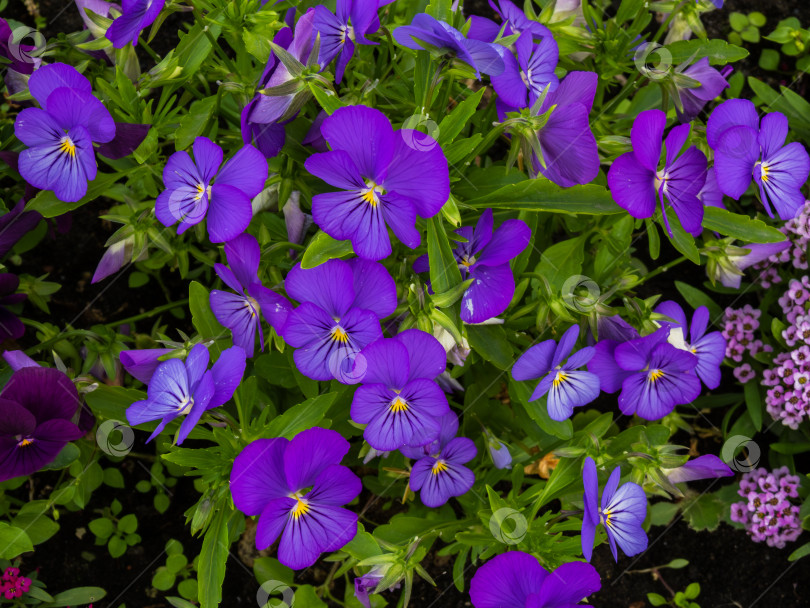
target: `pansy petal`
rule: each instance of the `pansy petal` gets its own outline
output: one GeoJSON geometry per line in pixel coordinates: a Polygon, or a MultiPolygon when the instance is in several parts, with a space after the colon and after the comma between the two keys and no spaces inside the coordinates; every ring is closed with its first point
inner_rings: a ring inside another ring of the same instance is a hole
{"type": "Polygon", "coordinates": [[[512,369],[512,375],[515,380],[521,381],[539,378],[547,374],[552,367],[551,362],[557,347],[555,340],[547,340],[529,348],[525,353],[518,358],[512,369]]]}
{"type": "Polygon", "coordinates": [[[648,171],[655,172],[658,168],[661,151],[663,134],[666,124],[666,115],[660,110],[655,109],[642,112],[636,118],[631,129],[631,139],[634,153],[638,163],[648,171]]]}
{"type": "Polygon", "coordinates": [[[404,129],[394,133],[394,141],[388,174],[383,183],[387,190],[409,199],[414,206],[418,216],[426,218],[435,216],[447,200],[450,192],[448,164],[442,149],[432,137],[413,130],[404,129]]]}
{"type": "Polygon", "coordinates": [[[368,187],[351,157],[345,150],[335,150],[333,151],[313,154],[305,160],[305,169],[309,172],[332,186],[346,190],[356,190],[368,187]]]}
{"type": "Polygon", "coordinates": [[[446,503],[451,497],[464,495],[471,488],[475,481],[475,477],[472,471],[465,466],[452,463],[445,463],[445,469],[435,473],[436,469],[432,469],[420,490],[420,498],[425,507],[436,508],[446,503]]]}
{"type": "Polygon", "coordinates": [[[352,472],[348,467],[340,465],[330,465],[321,472],[314,481],[311,493],[307,494],[307,499],[320,504],[339,506],[345,505],[358,496],[362,489],[362,483],[359,477],[352,472]]]}
{"type": "Polygon", "coordinates": [[[244,349],[234,346],[223,351],[211,369],[215,391],[208,405],[209,409],[220,406],[225,403],[232,397],[242,380],[246,365],[246,353],[244,349]]]}
{"type": "Polygon", "coordinates": [[[242,234],[237,237],[227,242],[224,247],[228,265],[238,279],[243,288],[245,288],[257,281],[259,264],[261,260],[261,252],[258,242],[255,237],[249,234],[242,234]]]}
{"type": "Polygon", "coordinates": [[[348,451],[350,446],[348,442],[335,431],[318,427],[314,427],[295,436],[286,448],[284,458],[284,469],[288,485],[291,491],[296,492],[312,485],[320,473],[330,465],[338,464],[348,451]]]}
{"type": "Polygon", "coordinates": [[[506,263],[519,255],[529,244],[531,237],[531,230],[522,220],[510,219],[504,222],[493,233],[491,239],[477,258],[477,264],[492,266],[498,266],[506,263]]]}
{"type": "Polygon", "coordinates": [[[601,582],[599,574],[592,565],[580,562],[570,562],[561,565],[548,575],[544,580],[537,599],[536,608],[549,607],[569,608],[576,605],[583,599],[601,589],[601,582]]]}
{"type": "Polygon", "coordinates": [[[203,182],[207,185],[211,183],[218,171],[223,159],[223,152],[221,147],[206,137],[196,137],[193,143],[193,151],[195,164],[199,171],[203,182]]]}
{"type": "Polygon", "coordinates": [[[258,149],[249,144],[244,146],[229,160],[225,164],[216,176],[216,185],[229,185],[241,191],[250,199],[255,197],[263,190],[268,174],[268,167],[266,158],[258,149]]]}
{"type": "Polygon", "coordinates": [[[600,162],[596,140],[591,130],[589,119],[589,110],[581,102],[569,105],[559,106],[550,115],[548,121],[538,133],[546,167],[542,167],[537,158],[533,158],[533,169],[563,188],[590,183],[599,174],[600,162]]]}
{"type": "Polygon", "coordinates": [[[623,154],[616,159],[611,166],[608,173],[608,182],[611,193],[616,203],[635,218],[649,218],[654,214],[656,203],[656,193],[654,185],[655,173],[642,165],[635,154],[631,152],[623,154]]]}
{"type": "Polygon", "coordinates": [[[44,106],[51,92],[60,87],[66,87],[89,93],[93,90],[88,79],[71,66],[64,63],[54,63],[48,65],[44,65],[32,73],[28,81],[29,90],[32,96],[44,106]]]}
{"type": "Polygon", "coordinates": [[[366,371],[363,381],[370,384],[382,384],[392,389],[401,390],[407,382],[409,377],[409,354],[406,344],[400,341],[392,339],[383,339],[372,343],[365,347],[360,355],[365,359],[366,371]]]}
{"type": "Polygon", "coordinates": [[[353,258],[347,261],[353,275],[354,298],[353,307],[369,310],[381,319],[393,313],[397,304],[396,286],[393,279],[386,268],[382,264],[358,258],[353,258]]]}
{"type": "Polygon", "coordinates": [[[362,177],[378,183],[385,177],[387,168],[391,163],[394,152],[395,135],[388,118],[378,110],[361,105],[342,107],[325,119],[321,127],[321,132],[333,150],[343,150],[348,153],[362,177]]]}
{"type": "Polygon", "coordinates": [[[349,310],[355,297],[354,288],[354,277],[350,265],[343,260],[332,259],[312,269],[302,269],[299,263],[287,274],[285,281],[285,288],[288,295],[293,299],[299,302],[312,302],[327,312],[333,317],[340,318],[349,310]]]}
{"type": "Polygon", "coordinates": [[[540,591],[547,579],[548,573],[532,555],[519,551],[511,551],[496,556],[477,569],[470,583],[470,598],[474,608],[489,608],[524,607],[529,596],[540,591]]]}
{"type": "Polygon", "coordinates": [[[211,197],[206,218],[209,237],[212,243],[219,243],[232,240],[245,231],[251,221],[253,214],[250,198],[242,191],[232,186],[218,183],[213,185],[211,197]]]}
{"type": "Polygon", "coordinates": [[[509,264],[503,264],[499,266],[475,266],[472,271],[473,282],[463,294],[461,306],[461,319],[467,323],[480,323],[503,313],[508,307],[514,295],[515,287],[513,274],[509,264]]]}
{"type": "Polygon", "coordinates": [[[231,331],[234,344],[244,349],[248,357],[252,357],[254,352],[256,332],[259,321],[257,312],[250,304],[245,296],[230,293],[217,290],[212,290],[209,297],[211,309],[218,322],[231,331]]]}
{"type": "Polygon", "coordinates": [[[707,123],[706,133],[708,145],[713,149],[717,147],[723,134],[731,128],[738,126],[744,126],[756,132],[759,125],[759,116],[753,103],[746,99],[731,99],[724,102],[714,109],[707,123]]]}
{"type": "Polygon", "coordinates": [[[260,513],[260,517],[257,524],[255,541],[256,547],[259,551],[268,549],[278,538],[284,530],[290,518],[290,513],[295,508],[296,500],[288,496],[284,496],[268,501],[260,513]]]}
{"type": "Polygon", "coordinates": [[[443,346],[434,336],[416,328],[406,330],[398,334],[393,338],[405,346],[408,354],[409,366],[409,381],[418,378],[434,379],[446,369],[446,354],[443,346]]]}

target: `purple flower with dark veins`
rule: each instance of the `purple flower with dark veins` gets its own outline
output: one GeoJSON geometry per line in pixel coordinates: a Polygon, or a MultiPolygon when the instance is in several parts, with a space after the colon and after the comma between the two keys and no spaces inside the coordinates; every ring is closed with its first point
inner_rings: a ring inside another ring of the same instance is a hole
{"type": "Polygon", "coordinates": [[[206,410],[221,406],[230,399],[241,381],[246,365],[245,351],[237,346],[224,350],[212,368],[208,370],[209,354],[207,347],[198,343],[190,351],[184,362],[177,359],[170,359],[159,363],[149,379],[146,399],[132,403],[126,411],[128,423],[133,426],[157,420],[161,420],[147,441],[150,441],[161,433],[165,426],[180,416],[184,416],[177,435],[177,444],[181,445],[206,410]]]}
{"type": "Polygon", "coordinates": [[[258,278],[258,270],[261,258],[261,252],[256,238],[249,234],[242,234],[224,245],[225,252],[228,263],[227,267],[219,263],[215,264],[215,273],[237,294],[213,289],[210,294],[210,303],[211,309],[218,321],[225,327],[231,330],[234,344],[244,349],[248,358],[253,356],[257,328],[259,333],[260,347],[263,351],[264,337],[260,319],[261,315],[280,335],[290,309],[290,304],[284,297],[265,287],[258,278]]]}
{"type": "Polygon", "coordinates": [[[585,461],[583,472],[584,496],[584,511],[581,538],[583,555],[590,562],[592,554],[596,528],[600,524],[604,525],[614,559],[618,559],[617,544],[627,556],[633,556],[645,550],[648,544],[647,536],[642,527],[647,511],[647,501],[645,491],[636,483],[628,482],[619,487],[620,477],[620,467],[615,467],[603,490],[600,505],[597,470],[594,460],[588,456],[585,461]]]}
{"type": "Polygon", "coordinates": [[[513,53],[504,53],[505,65],[504,70],[500,75],[491,77],[492,84],[500,100],[506,104],[518,108],[532,107],[544,90],[555,91],[559,85],[559,80],[555,74],[559,52],[555,40],[550,36],[542,38],[539,43],[533,43],[531,31],[524,31],[515,42],[516,57],[513,53]]]}
{"type": "Polygon", "coordinates": [[[470,599],[474,608],[578,608],[580,601],[601,589],[601,581],[597,570],[589,564],[581,562],[571,562],[560,565],[552,572],[548,572],[533,555],[520,551],[510,551],[496,556],[487,562],[476,571],[470,582],[470,599]]]}
{"type": "Polygon", "coordinates": [[[414,50],[424,49],[429,50],[433,49],[470,66],[474,70],[476,77],[480,79],[481,73],[493,76],[499,75],[505,69],[502,55],[506,52],[504,47],[479,40],[466,38],[457,30],[443,21],[439,21],[427,14],[419,13],[413,19],[411,25],[398,27],[393,32],[394,39],[401,45],[414,50]]]}
{"type": "Polygon", "coordinates": [[[354,43],[369,45],[378,44],[365,39],[366,34],[372,33],[378,29],[379,23],[377,16],[378,0],[337,0],[335,15],[323,5],[315,6],[314,28],[320,35],[320,42],[319,65],[326,66],[337,56],[335,82],[339,84],[342,80],[345,68],[354,53],[354,43]]]}
{"type": "Polygon", "coordinates": [[[323,231],[338,240],[351,240],[355,253],[363,259],[380,260],[388,256],[392,250],[387,228],[391,229],[401,242],[412,249],[420,245],[421,237],[415,226],[416,217],[430,218],[439,212],[449,196],[449,170],[442,148],[429,136],[410,129],[394,131],[389,121],[382,112],[365,106],[357,105],[340,108],[322,122],[321,131],[331,148],[330,152],[313,154],[305,162],[306,170],[340,190],[315,195],[312,199],[313,220],[323,231]]]}
{"type": "MultiPolygon", "coordinates": [[[[467,226],[459,228],[454,232],[468,240],[455,246],[453,254],[461,272],[463,281],[472,277],[472,282],[463,295],[461,305],[461,319],[466,323],[481,323],[504,312],[514,296],[515,284],[509,261],[519,255],[527,246],[531,238],[531,230],[522,220],[512,219],[506,220],[495,231],[492,209],[486,209],[480,217],[475,228],[467,226]]],[[[414,270],[419,273],[429,271],[429,258],[425,255],[419,257],[414,264],[414,270]]]]}
{"type": "Polygon", "coordinates": [[[365,424],[364,437],[371,447],[379,451],[391,451],[407,445],[420,446],[433,441],[440,431],[438,418],[450,412],[446,396],[434,380],[446,368],[446,355],[443,347],[436,338],[418,329],[409,329],[389,339],[384,338],[376,341],[364,348],[359,356],[364,368],[362,386],[355,392],[351,407],[351,419],[360,424],[365,424]]]}
{"type": "Polygon", "coordinates": [[[501,19],[504,24],[499,24],[487,18],[474,15],[470,16],[471,25],[467,34],[468,38],[491,43],[496,40],[502,27],[504,27],[503,37],[508,37],[515,34],[520,34],[529,31],[533,40],[537,40],[547,37],[552,38],[552,32],[544,25],[527,17],[523,10],[508,0],[490,0],[489,4],[492,9],[501,19]]]}
{"type": "Polygon", "coordinates": [[[250,223],[253,214],[251,200],[261,192],[268,175],[267,160],[257,149],[247,144],[222,166],[223,154],[222,148],[206,137],[197,137],[193,144],[194,161],[185,150],[178,151],[169,158],[163,171],[163,178],[166,189],[157,197],[155,211],[158,220],[165,226],[171,226],[179,221],[178,235],[205,219],[211,243],[219,243],[232,240],[242,233],[250,223]]]}
{"type": "Polygon", "coordinates": [[[464,437],[455,437],[458,429],[458,418],[452,411],[439,417],[440,429],[438,436],[431,442],[419,447],[408,446],[399,449],[407,458],[417,459],[412,468],[410,478],[410,489],[415,492],[421,490],[420,496],[424,505],[433,508],[443,505],[452,497],[464,495],[474,485],[475,477],[472,471],[463,465],[476,457],[477,450],[473,441],[464,437]]]}
{"type": "Polygon", "coordinates": [[[579,334],[579,327],[575,324],[562,335],[558,345],[553,339],[542,342],[531,347],[515,362],[512,371],[513,378],[519,381],[543,378],[528,400],[535,401],[548,393],[547,407],[550,418],[559,421],[570,418],[575,407],[589,403],[598,397],[600,390],[599,378],[591,372],[577,369],[588,363],[595,353],[594,347],[586,346],[571,355],[579,334]]]}
{"type": "Polygon", "coordinates": [[[128,44],[137,45],[140,33],[154,22],[165,5],[165,0],[122,0],[122,15],[114,20],[107,31],[106,36],[113,44],[114,48],[122,48],[128,44]]]}
{"type": "Polygon", "coordinates": [[[95,179],[97,171],[93,142],[109,142],[114,138],[116,130],[114,121],[104,105],[93,96],[90,82],[74,68],[62,63],[54,63],[35,70],[28,82],[31,95],[39,102],[41,108],[26,108],[17,115],[14,127],[17,138],[29,147],[21,152],[18,162],[19,174],[31,185],[39,189],[50,190],[62,201],[73,202],[80,200],[87,192],[87,182],[95,179]]]}
{"type": "Polygon", "coordinates": [[[691,325],[687,325],[687,319],[682,307],[673,301],[664,301],[656,306],[655,311],[672,319],[675,323],[664,320],[658,321],[662,326],[670,328],[668,342],[678,348],[690,352],[696,356],[698,361],[694,371],[708,389],[715,389],[721,384],[721,372],[720,367],[725,356],[726,348],[726,340],[719,331],[707,332],[709,321],[709,310],[704,306],[700,306],[696,309],[691,321],[691,325]]]}
{"type": "Polygon", "coordinates": [[[680,73],[698,82],[699,86],[693,88],[677,87],[677,91],[683,110],[676,105],[676,112],[680,122],[686,124],[699,115],[707,103],[718,97],[729,85],[727,79],[733,70],[730,66],[726,66],[720,71],[710,66],[708,57],[704,57],[682,71],[680,73]]]}
{"type": "Polygon", "coordinates": [[[341,507],[353,500],[362,490],[362,482],[349,468],[339,464],[350,448],[349,442],[333,430],[316,427],[300,432],[291,441],[284,438],[258,439],[247,445],[236,458],[230,476],[230,486],[235,506],[246,515],[259,516],[256,532],[256,548],[266,550],[280,537],[277,559],[286,566],[298,570],[309,567],[316,562],[321,553],[336,551],[353,539],[357,532],[357,514],[341,507]]]}
{"type": "Polygon", "coordinates": [[[801,190],[810,175],[810,158],[804,146],[798,142],[784,144],[789,128],[787,117],[778,112],[766,114],[761,120],[753,103],[743,99],[731,99],[716,108],[708,120],[706,132],[708,145],[715,151],[714,168],[719,186],[723,193],[737,200],[744,194],[753,179],[758,188],[759,196],[768,214],[773,218],[775,210],[781,220],[791,220],[805,204],[805,198],[801,190]]]}
{"type": "Polygon", "coordinates": [[[697,197],[705,182],[707,163],[705,155],[693,145],[680,154],[690,134],[691,125],[683,125],[673,128],[667,136],[664,144],[666,155],[663,168],[658,169],[662,146],[662,138],[666,123],[666,115],[660,110],[647,110],[638,115],[631,130],[632,151],[621,155],[613,162],[608,173],[608,184],[616,203],[635,218],[648,218],[653,216],[658,198],[668,233],[673,236],[665,208],[667,200],[685,231],[694,236],[700,235],[702,229],[703,205],[697,197]]]}
{"type": "Polygon", "coordinates": [[[31,366],[14,372],[0,394],[0,482],[16,477],[30,475],[53,461],[68,442],[79,439],[85,432],[72,421],[80,415],[81,403],[76,387],[66,375],[58,370],[31,366]]]}
{"type": "Polygon", "coordinates": [[[299,302],[299,306],[289,313],[283,333],[286,342],[295,349],[294,360],[300,372],[313,379],[324,381],[335,378],[344,383],[358,383],[362,378],[362,359],[356,362],[357,354],[367,345],[382,337],[380,320],[394,312],[397,302],[396,285],[385,267],[375,262],[355,258],[348,261],[333,259],[311,269],[303,269],[298,264],[289,272],[285,280],[286,292],[290,298],[299,302]]]}

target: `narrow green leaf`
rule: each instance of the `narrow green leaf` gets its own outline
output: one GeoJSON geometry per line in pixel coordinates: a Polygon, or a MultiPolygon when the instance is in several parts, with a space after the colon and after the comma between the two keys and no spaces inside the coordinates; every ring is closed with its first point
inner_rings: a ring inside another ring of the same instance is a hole
{"type": "Polygon", "coordinates": [[[319,231],[310,242],[302,257],[301,266],[304,270],[316,267],[331,259],[342,258],[350,255],[354,252],[350,241],[339,241],[334,239],[323,231],[319,231]]]}
{"type": "Polygon", "coordinates": [[[433,290],[437,293],[449,292],[457,285],[462,282],[460,271],[453,255],[444,226],[441,215],[436,215],[428,220],[427,245],[430,268],[430,277],[433,290]]]}
{"type": "Polygon", "coordinates": [[[784,241],[786,237],[782,232],[760,220],[733,213],[727,210],[716,207],[706,206],[704,212],[703,227],[727,236],[733,237],[748,243],[775,243],[784,241]]]}
{"type": "Polygon", "coordinates": [[[567,188],[563,188],[544,178],[536,178],[504,186],[489,194],[467,201],[468,205],[479,208],[508,209],[519,210],[561,212],[597,215],[615,214],[625,212],[613,200],[608,190],[604,187],[596,184],[578,185],[567,188]]]}

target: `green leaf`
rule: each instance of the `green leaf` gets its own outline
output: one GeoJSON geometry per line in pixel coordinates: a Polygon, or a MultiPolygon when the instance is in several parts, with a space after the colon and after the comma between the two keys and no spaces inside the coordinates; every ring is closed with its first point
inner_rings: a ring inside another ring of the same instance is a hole
{"type": "Polygon", "coordinates": [[[58,199],[52,190],[41,190],[35,198],[28,202],[25,208],[26,211],[37,211],[46,218],[56,217],[78,208],[94,200],[108,191],[111,187],[125,172],[118,171],[114,173],[98,173],[95,179],[89,183],[86,195],[77,202],[64,202],[58,199]]]}
{"type": "MultiPolygon", "coordinates": [[[[198,585],[196,579],[190,578],[180,582],[178,585],[178,592],[184,597],[190,600],[196,601],[197,597],[197,591],[198,585]]],[[[196,608],[196,605],[186,603],[192,608],[196,608]]]]}
{"type": "Polygon", "coordinates": [[[127,514],[121,518],[118,522],[117,526],[118,530],[127,534],[132,534],[137,530],[138,524],[136,515],[132,514],[127,514]]]}
{"type": "Polygon", "coordinates": [[[280,437],[291,439],[299,433],[315,426],[322,420],[337,397],[337,393],[331,392],[311,398],[299,404],[292,407],[271,421],[269,425],[265,428],[264,435],[271,438],[280,437]]]}
{"type": "Polygon", "coordinates": [[[507,209],[520,210],[576,213],[594,215],[604,215],[622,213],[623,211],[613,200],[609,192],[605,187],[594,184],[578,185],[567,188],[563,188],[544,178],[535,178],[504,186],[489,194],[467,201],[468,205],[479,208],[507,209]]]}
{"type": "Polygon", "coordinates": [[[143,164],[149,160],[158,148],[159,140],[159,135],[158,130],[154,128],[150,128],[144,138],[138,146],[132,153],[133,158],[140,164],[143,164]]]}
{"type": "Polygon", "coordinates": [[[0,521],[0,558],[7,559],[12,559],[25,552],[34,550],[33,544],[26,531],[15,526],[10,525],[6,522],[0,521]]]}
{"type": "Polygon", "coordinates": [[[540,496],[536,499],[540,506],[544,505],[564,494],[573,485],[581,482],[582,474],[582,458],[561,458],[560,461],[553,471],[549,479],[546,483],[540,496]]]}
{"type": "MultiPolygon", "coordinates": [[[[176,596],[167,596],[165,599],[175,608],[198,608],[196,604],[191,603],[191,602],[176,596]]],[[[178,591],[182,593],[182,589],[185,583],[194,582],[194,599],[196,599],[196,581],[193,581],[193,579],[187,579],[186,581],[182,581],[178,586],[178,591]]]]}
{"type": "MultiPolygon", "coordinates": [[[[769,448],[780,454],[792,455],[810,451],[810,442],[778,442],[770,444],[769,448]]],[[[746,386],[751,383],[750,381],[746,386]]]]}
{"type": "MultiPolygon", "coordinates": [[[[32,503],[28,503],[23,506],[11,522],[13,526],[24,530],[34,545],[38,545],[46,541],[59,531],[60,527],[55,521],[43,513],[42,507],[47,507],[47,503],[43,504],[36,504],[31,508],[32,503]]],[[[41,501],[34,501],[35,504],[41,501]]]]}
{"type": "Polygon", "coordinates": [[[682,40],[671,43],[665,47],[671,54],[672,65],[677,65],[683,63],[692,58],[696,61],[701,58],[708,57],[711,65],[723,65],[741,60],[748,56],[749,52],[745,49],[728,43],[724,40],[718,39],[704,40],[695,39],[686,41],[682,40]]]}
{"type": "MultiPolygon", "coordinates": [[[[205,340],[216,339],[221,338],[228,335],[228,331],[219,323],[211,310],[209,292],[203,285],[196,281],[192,281],[189,287],[189,306],[192,316],[192,324],[205,340]]],[[[215,343],[212,347],[217,354],[221,351],[219,350],[215,343]]]]}
{"type": "Polygon", "coordinates": [[[710,230],[750,243],[777,243],[785,240],[785,235],[774,227],[768,225],[761,220],[733,213],[727,210],[716,207],[706,206],[704,212],[703,227],[710,230]]]}
{"type": "Polygon", "coordinates": [[[88,527],[95,536],[101,539],[109,538],[114,533],[114,524],[110,519],[103,517],[89,521],[88,527]]]}
{"type": "Polygon", "coordinates": [[[549,247],[542,253],[540,261],[533,272],[544,277],[552,288],[555,295],[560,291],[565,283],[569,278],[580,274],[584,260],[584,239],[578,237],[557,243],[549,247]]]}
{"type": "Polygon", "coordinates": [[[674,503],[666,501],[661,501],[650,506],[650,523],[654,526],[661,526],[669,524],[677,513],[679,509],[678,505],[674,503]]]}
{"type": "Polygon", "coordinates": [[[723,312],[719,305],[717,305],[713,299],[698,289],[680,281],[675,281],[675,286],[686,302],[690,304],[695,309],[702,305],[707,307],[710,313],[712,319],[718,319],[722,316],[723,312]]]}
{"type": "Polygon", "coordinates": [[[467,335],[470,346],[483,358],[499,368],[505,370],[510,369],[514,362],[514,356],[513,349],[502,326],[498,325],[467,325],[467,335]]]}
{"type": "Polygon", "coordinates": [[[220,501],[212,522],[205,535],[198,561],[198,598],[202,608],[217,608],[222,600],[222,589],[230,545],[227,522],[231,511],[220,501]]]}
{"type": "Polygon", "coordinates": [[[161,493],[159,493],[154,496],[153,503],[154,506],[157,511],[162,514],[169,508],[170,504],[170,499],[168,495],[161,493]]]}
{"type": "Polygon", "coordinates": [[[436,293],[443,293],[451,291],[455,286],[462,282],[460,271],[453,255],[441,216],[437,215],[428,219],[427,240],[427,246],[430,269],[430,277],[432,288],[436,293]]]}
{"type": "Polygon", "coordinates": [[[689,565],[689,561],[685,559],[679,558],[674,559],[665,566],[672,569],[681,569],[689,565]]]}
{"type": "Polygon", "coordinates": [[[287,585],[293,585],[294,571],[280,563],[277,558],[267,557],[259,557],[254,560],[253,571],[257,581],[262,584],[268,581],[278,581],[287,585]]]}
{"type": "Polygon", "coordinates": [[[755,382],[748,382],[744,384],[744,392],[747,409],[755,428],[757,432],[761,431],[763,414],[762,415],[763,406],[759,388],[759,383],[755,382]]]}
{"type": "Polygon", "coordinates": [[[211,52],[212,48],[211,40],[216,41],[222,28],[215,24],[219,16],[217,12],[208,13],[205,23],[198,22],[185,34],[179,31],[180,42],[175,50],[178,64],[182,69],[182,79],[187,80],[193,77],[211,52]]]}
{"type": "Polygon", "coordinates": [[[72,606],[74,607],[86,605],[103,599],[106,595],[106,591],[99,587],[77,587],[60,593],[53,597],[55,601],[43,604],[41,608],[52,608],[72,606]]]}
{"type": "Polygon", "coordinates": [[[705,530],[712,531],[718,527],[721,520],[725,507],[725,503],[717,498],[714,494],[705,494],[692,498],[684,499],[683,515],[693,530],[697,531],[701,531],[705,530]]]}
{"type": "Polygon", "coordinates": [[[760,55],[758,63],[759,67],[765,70],[772,71],[777,69],[779,65],[780,56],[779,52],[773,49],[763,49],[760,55]]]}
{"type": "Polygon", "coordinates": [[[104,470],[103,479],[104,477],[104,484],[114,488],[124,488],[125,486],[123,476],[119,470],[111,467],[104,470]]]}
{"type": "Polygon", "coordinates": [[[168,556],[166,560],[166,567],[168,571],[177,574],[188,564],[188,560],[183,553],[168,556]]]}
{"type": "Polygon", "coordinates": [[[178,127],[175,132],[175,149],[178,151],[188,148],[193,142],[195,138],[202,135],[207,124],[213,115],[217,100],[217,94],[206,98],[194,101],[189,108],[187,113],[183,116],[178,127]]]}
{"type": "Polygon", "coordinates": [[[327,604],[320,600],[317,595],[313,586],[309,585],[304,585],[296,589],[293,600],[293,605],[297,608],[327,608],[327,604]]]}
{"type": "Polygon", "coordinates": [[[437,138],[438,143],[443,146],[453,141],[469,123],[476,111],[486,89],[487,88],[483,87],[476,92],[472,94],[454,108],[448,115],[444,117],[439,125],[439,130],[437,138]]]}
{"type": "Polygon", "coordinates": [[[114,536],[109,539],[108,545],[108,550],[112,558],[118,558],[122,556],[126,553],[127,547],[127,543],[120,536],[114,536]]]}
{"type": "Polygon", "coordinates": [[[319,231],[312,239],[303,255],[300,266],[304,269],[308,269],[316,267],[331,259],[347,257],[353,253],[352,245],[350,241],[339,241],[334,239],[323,231],[319,231]]]}
{"type": "Polygon", "coordinates": [[[795,561],[810,554],[810,542],[800,547],[791,553],[789,557],[788,556],[788,561],[795,561]]]}
{"type": "Polygon", "coordinates": [[[548,414],[547,407],[547,398],[543,397],[534,401],[529,401],[532,390],[528,382],[511,381],[510,387],[515,399],[521,404],[529,415],[545,433],[566,440],[570,439],[573,435],[573,425],[570,419],[562,421],[553,421],[548,414]]]}
{"type": "Polygon", "coordinates": [[[664,606],[668,604],[667,600],[662,595],[655,593],[651,592],[647,594],[647,598],[652,606],[664,606]]]}
{"type": "Polygon", "coordinates": [[[67,443],[57,456],[54,461],[42,467],[42,470],[59,470],[67,467],[79,458],[80,454],[79,448],[73,443],[67,443]]]}
{"type": "Polygon", "coordinates": [[[151,585],[156,589],[160,591],[166,591],[174,587],[176,577],[174,573],[165,567],[159,567],[152,578],[151,585]]]}
{"type": "Polygon", "coordinates": [[[310,82],[310,90],[318,103],[328,115],[332,114],[338,109],[347,105],[339,98],[330,91],[324,89],[315,82],[310,82]]]}

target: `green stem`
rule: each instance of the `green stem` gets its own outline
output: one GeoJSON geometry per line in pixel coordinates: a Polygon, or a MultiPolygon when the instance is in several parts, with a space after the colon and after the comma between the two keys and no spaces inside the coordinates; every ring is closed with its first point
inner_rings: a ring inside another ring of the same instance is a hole
{"type": "Polygon", "coordinates": [[[630,95],[635,89],[634,85],[641,75],[637,72],[624,86],[617,96],[610,101],[606,107],[601,110],[600,114],[606,114],[613,111],[619,104],[622,101],[630,95]]]}
{"type": "Polygon", "coordinates": [[[638,284],[640,284],[658,275],[667,271],[673,267],[687,260],[686,256],[682,256],[662,266],[660,266],[648,274],[640,280],[638,284]]]}
{"type": "Polygon", "coordinates": [[[161,57],[153,50],[148,45],[145,40],[141,39],[139,42],[140,46],[145,50],[156,63],[160,63],[161,57]]]}
{"type": "Polygon", "coordinates": [[[669,26],[673,19],[677,16],[681,9],[686,4],[687,0],[682,0],[673,10],[668,16],[664,22],[660,26],[652,40],[653,43],[658,42],[658,41],[669,26]]]}
{"type": "Polygon", "coordinates": [[[149,318],[161,313],[180,306],[183,306],[189,303],[189,299],[188,298],[180,300],[166,304],[149,311],[130,317],[105,324],[105,327],[113,327],[128,323],[130,323],[149,318]]]}

